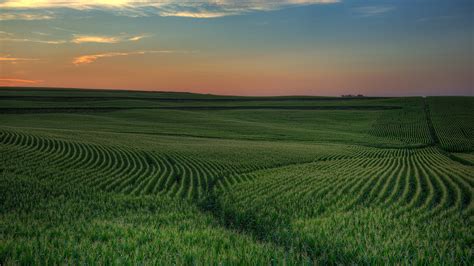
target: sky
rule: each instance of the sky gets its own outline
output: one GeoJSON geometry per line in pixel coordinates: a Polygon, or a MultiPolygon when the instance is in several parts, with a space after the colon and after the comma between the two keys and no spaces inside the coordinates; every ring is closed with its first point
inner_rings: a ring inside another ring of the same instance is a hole
{"type": "Polygon", "coordinates": [[[99,0],[95,1],[73,0],[0,0],[0,86],[93,88],[162,91],[181,91],[230,95],[312,95],[335,96],[343,94],[362,94],[372,96],[456,95],[474,95],[474,1],[470,0],[199,0],[157,0],[99,0]]]}

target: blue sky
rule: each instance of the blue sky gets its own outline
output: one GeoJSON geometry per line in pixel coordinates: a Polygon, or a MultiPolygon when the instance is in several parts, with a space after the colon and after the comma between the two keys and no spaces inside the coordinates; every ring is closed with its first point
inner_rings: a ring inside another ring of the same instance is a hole
{"type": "Polygon", "coordinates": [[[92,6],[86,1],[8,0],[0,2],[0,85],[21,86],[47,86],[187,91],[226,94],[261,95],[338,95],[348,93],[363,93],[369,95],[473,95],[473,67],[474,1],[461,0],[361,1],[353,0],[209,1],[185,1],[169,0],[155,1],[101,0],[92,6]]]}

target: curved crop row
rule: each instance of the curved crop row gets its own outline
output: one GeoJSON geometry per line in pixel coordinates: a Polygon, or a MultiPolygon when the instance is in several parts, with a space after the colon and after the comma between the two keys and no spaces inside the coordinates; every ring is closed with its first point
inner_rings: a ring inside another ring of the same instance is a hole
{"type": "Polygon", "coordinates": [[[288,215],[299,217],[310,217],[316,213],[320,213],[322,209],[333,211],[351,210],[358,207],[381,207],[387,209],[393,209],[395,213],[412,218],[417,217],[421,219],[445,216],[451,213],[462,213],[466,214],[472,212],[473,204],[474,175],[470,166],[466,166],[451,160],[435,148],[425,148],[423,149],[404,149],[380,150],[380,157],[367,158],[362,156],[358,158],[342,158],[253,172],[239,176],[232,176],[222,181],[219,188],[228,192],[235,204],[244,208],[254,207],[258,209],[270,209],[275,208],[282,212],[288,211],[288,215]],[[236,185],[239,180],[248,181],[236,185]]]}
{"type": "MultiPolygon", "coordinates": [[[[300,153],[295,156],[291,154],[285,157],[269,156],[265,154],[261,157],[250,148],[241,149],[240,153],[229,153],[223,160],[212,154],[227,148],[227,143],[221,148],[217,146],[214,150],[202,151],[200,157],[183,149],[172,150],[164,146],[157,146],[150,149],[136,148],[126,145],[115,145],[102,139],[94,140],[94,136],[86,138],[79,136],[64,138],[57,132],[27,132],[20,130],[10,130],[2,129],[0,133],[0,145],[9,151],[4,159],[9,162],[4,165],[11,165],[12,171],[34,175],[38,178],[47,178],[57,180],[59,187],[79,185],[83,185],[112,192],[137,195],[150,195],[165,194],[169,196],[193,199],[204,197],[212,187],[220,187],[224,188],[254,178],[252,173],[256,171],[313,161],[329,161],[362,156],[377,157],[385,155],[374,153],[372,149],[362,149],[355,147],[347,147],[343,150],[335,150],[330,146],[322,150],[317,150],[317,155],[300,153]],[[241,160],[249,155],[257,159],[241,160]]],[[[273,151],[261,148],[265,152],[271,155],[273,151]]]]}

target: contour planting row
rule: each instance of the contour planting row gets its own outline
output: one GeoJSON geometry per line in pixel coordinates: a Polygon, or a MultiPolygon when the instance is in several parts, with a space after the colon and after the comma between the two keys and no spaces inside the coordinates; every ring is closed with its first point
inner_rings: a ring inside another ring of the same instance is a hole
{"type": "Polygon", "coordinates": [[[228,224],[256,235],[260,238],[309,255],[323,264],[333,262],[344,264],[401,264],[407,260],[421,264],[468,264],[472,259],[472,251],[468,244],[473,233],[474,205],[473,201],[474,173],[472,167],[453,161],[436,147],[413,149],[380,149],[377,156],[370,152],[354,158],[339,158],[254,172],[250,175],[259,177],[218,189],[208,207],[228,224]]]}
{"type": "Polygon", "coordinates": [[[473,200],[474,176],[472,167],[463,165],[446,157],[435,148],[412,150],[400,149],[388,150],[380,150],[381,157],[341,158],[254,172],[234,179],[250,179],[254,180],[237,185],[225,184],[221,186],[224,201],[230,204],[235,208],[244,210],[255,209],[265,213],[271,210],[277,213],[293,217],[312,217],[325,212],[346,211],[361,207],[380,207],[386,209],[393,209],[394,213],[408,217],[422,219],[460,215],[468,217],[473,215],[473,200]],[[248,176],[258,176],[258,178],[252,178],[248,176]]]}
{"type": "MultiPolygon", "coordinates": [[[[232,151],[226,160],[216,160],[216,156],[210,158],[207,154],[213,150],[201,150],[199,156],[184,152],[185,148],[179,149],[179,142],[174,145],[176,151],[162,151],[159,146],[146,150],[118,144],[114,145],[110,143],[105,144],[100,140],[95,142],[92,133],[87,137],[62,135],[58,132],[25,132],[21,130],[5,130],[0,130],[0,144],[2,148],[3,169],[15,173],[57,180],[59,187],[82,185],[113,192],[137,195],[155,194],[163,194],[185,198],[198,198],[203,196],[215,185],[224,186],[244,181],[240,174],[292,164],[322,160],[330,160],[355,156],[361,156],[359,150],[351,148],[334,151],[330,147],[325,150],[318,149],[319,155],[303,157],[293,156],[283,157],[255,154],[251,155],[252,149],[241,149],[234,155],[232,151]],[[257,159],[243,161],[239,158],[250,155],[257,159]],[[338,153],[343,155],[334,155],[338,153]]],[[[217,147],[215,151],[228,153],[228,146],[217,147]]]]}
{"type": "Polygon", "coordinates": [[[145,194],[163,194],[191,198],[201,196],[208,188],[212,180],[223,173],[235,171],[231,167],[184,156],[179,154],[161,154],[157,152],[148,152],[115,146],[102,145],[60,140],[32,134],[27,134],[10,131],[2,131],[0,135],[0,142],[2,146],[2,161],[8,171],[34,175],[39,178],[57,179],[60,186],[80,184],[115,192],[138,195],[145,194]]]}
{"type": "Polygon", "coordinates": [[[299,161],[298,163],[291,163],[283,165],[279,164],[256,171],[246,171],[227,176],[223,178],[216,180],[215,190],[228,190],[233,189],[233,186],[239,183],[249,181],[254,179],[267,172],[271,170],[277,170],[280,168],[287,168],[291,166],[295,166],[302,165],[309,163],[324,162],[344,160],[358,158],[384,158],[391,155],[386,152],[381,152],[380,153],[378,149],[359,146],[349,146],[349,152],[342,152],[342,150],[336,150],[336,153],[332,154],[325,154],[321,156],[317,156],[313,158],[310,162],[299,161]]]}

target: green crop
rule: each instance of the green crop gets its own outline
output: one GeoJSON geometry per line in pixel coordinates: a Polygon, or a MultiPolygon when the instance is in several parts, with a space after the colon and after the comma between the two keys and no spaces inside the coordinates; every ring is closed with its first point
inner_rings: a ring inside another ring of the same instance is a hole
{"type": "Polygon", "coordinates": [[[473,97],[383,98],[272,97],[258,98],[169,93],[70,90],[4,89],[0,90],[0,265],[63,264],[217,264],[280,264],[284,265],[343,264],[373,264],[470,265],[473,260],[474,123],[472,119],[473,97]]]}

